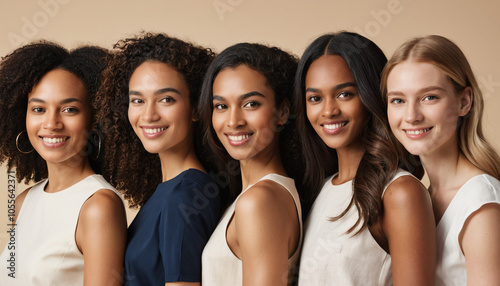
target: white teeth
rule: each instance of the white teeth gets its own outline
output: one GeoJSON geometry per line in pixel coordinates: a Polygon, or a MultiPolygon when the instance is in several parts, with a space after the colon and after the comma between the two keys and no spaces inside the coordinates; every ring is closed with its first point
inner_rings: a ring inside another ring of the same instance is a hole
{"type": "Polygon", "coordinates": [[[246,134],[244,135],[240,135],[236,136],[228,135],[228,138],[232,141],[241,141],[246,139],[250,137],[250,134],[246,134]]]}
{"type": "Polygon", "coordinates": [[[343,123],[329,124],[325,124],[322,126],[326,129],[329,129],[330,130],[339,128],[347,124],[345,123],[347,122],[341,122],[343,123]]]}
{"type": "Polygon", "coordinates": [[[417,135],[422,134],[429,131],[432,128],[426,128],[428,129],[414,130],[405,130],[406,133],[412,135],[417,135]]]}
{"type": "Polygon", "coordinates": [[[69,138],[67,137],[51,138],[46,137],[42,137],[42,139],[43,141],[51,144],[64,142],[65,141],[69,138]]]}
{"type": "Polygon", "coordinates": [[[161,128],[143,128],[144,132],[148,134],[152,134],[157,133],[163,131],[167,129],[167,127],[163,127],[161,128]]]}

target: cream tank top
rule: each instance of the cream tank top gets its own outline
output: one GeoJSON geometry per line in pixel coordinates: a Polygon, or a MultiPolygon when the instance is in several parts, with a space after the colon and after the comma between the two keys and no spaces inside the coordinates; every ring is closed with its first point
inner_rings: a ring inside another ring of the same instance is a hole
{"type": "Polygon", "coordinates": [[[15,250],[8,249],[9,243],[0,256],[0,285],[4,286],[49,285],[79,286],[83,285],[84,262],[83,255],[77,247],[75,239],[75,233],[81,207],[87,199],[100,189],[109,189],[113,191],[119,196],[115,189],[100,175],[91,175],[70,187],[55,193],[47,193],[43,190],[48,180],[42,181],[31,188],[25,198],[16,222],[15,243],[15,250]],[[6,268],[12,265],[9,261],[13,252],[15,259],[14,268],[6,268]],[[10,274],[14,271],[15,279],[10,274]]]}
{"type": "MultiPolygon", "coordinates": [[[[235,256],[227,244],[226,235],[226,231],[230,220],[233,216],[236,203],[240,196],[246,191],[254,185],[251,185],[245,189],[227,209],[204,249],[202,256],[202,286],[235,286],[242,285],[242,263],[240,259],[235,256]]],[[[288,177],[275,174],[268,174],[258,181],[270,180],[282,185],[290,194],[294,200],[299,220],[300,237],[297,249],[288,260],[289,266],[288,277],[283,277],[288,280],[289,286],[294,282],[293,277],[300,252],[302,241],[302,236],[303,230],[301,217],[302,217],[301,207],[298,193],[295,186],[294,180],[288,177]]]]}
{"type": "MultiPolygon", "coordinates": [[[[330,176],[326,181],[318,196],[314,202],[304,227],[305,231],[304,242],[300,259],[299,286],[320,285],[392,285],[391,256],[381,248],[371,234],[368,228],[355,235],[359,227],[352,233],[346,234],[347,230],[352,227],[359,217],[356,206],[352,206],[346,214],[339,220],[331,221],[329,219],[337,216],[343,212],[349,204],[353,196],[353,189],[352,180],[339,185],[334,185],[330,182],[334,176],[330,176]]],[[[382,198],[385,190],[393,181],[402,176],[412,176],[409,172],[400,169],[387,185],[382,194],[382,198]]]]}

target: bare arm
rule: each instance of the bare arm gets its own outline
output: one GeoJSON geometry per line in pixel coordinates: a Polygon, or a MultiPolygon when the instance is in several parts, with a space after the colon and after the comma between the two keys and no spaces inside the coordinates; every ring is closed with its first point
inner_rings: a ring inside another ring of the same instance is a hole
{"type": "Polygon", "coordinates": [[[99,190],[85,202],[81,209],[76,232],[76,242],[84,257],[84,285],[90,285],[94,286],[105,285],[122,285],[122,274],[124,254],[126,242],[126,229],[127,225],[124,207],[120,198],[110,190],[99,190]]]}
{"type": "Polygon", "coordinates": [[[430,197],[426,189],[419,181],[412,177],[408,176],[404,176],[393,182],[387,189],[383,199],[384,207],[383,229],[388,241],[392,264],[393,276],[393,281],[394,285],[420,285],[427,286],[434,285],[435,281],[436,251],[436,232],[433,212],[430,197]]]}
{"type": "Polygon", "coordinates": [[[461,233],[459,237],[459,241],[465,257],[467,273],[467,285],[499,285],[500,277],[500,204],[492,203],[483,206],[478,210],[469,216],[465,223],[461,233]]]}
{"type": "Polygon", "coordinates": [[[288,257],[296,248],[299,237],[299,224],[293,199],[286,190],[275,191],[282,187],[273,182],[260,182],[241,196],[236,205],[234,220],[237,240],[239,245],[239,252],[243,268],[243,286],[257,285],[262,286],[268,285],[272,286],[287,285],[288,267],[288,257]]]}

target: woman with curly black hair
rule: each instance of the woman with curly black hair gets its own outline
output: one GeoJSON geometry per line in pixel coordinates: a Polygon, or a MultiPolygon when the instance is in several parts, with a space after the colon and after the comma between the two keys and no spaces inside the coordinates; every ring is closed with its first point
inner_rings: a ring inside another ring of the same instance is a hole
{"type": "Polygon", "coordinates": [[[298,151],[294,139],[293,120],[289,113],[289,98],[292,94],[293,78],[297,64],[297,58],[277,48],[256,44],[241,43],[225,49],[211,64],[204,79],[199,107],[204,128],[204,141],[212,151],[219,169],[227,172],[230,184],[230,205],[203,251],[203,285],[286,285],[292,282],[295,266],[300,250],[302,234],[301,207],[294,180],[288,175],[295,175],[301,166],[295,159],[298,151]]]}
{"type": "Polygon", "coordinates": [[[199,138],[196,107],[203,76],[214,55],[213,51],[161,34],[146,33],[134,38],[122,40],[115,45],[112,62],[105,72],[105,79],[100,91],[102,102],[98,116],[108,141],[106,159],[105,176],[122,191],[132,206],[141,208],[128,230],[128,240],[125,256],[125,285],[199,285],[201,280],[201,253],[218,221],[220,209],[218,184],[206,173],[211,169],[202,163],[201,149],[195,139],[199,138]]]}
{"type": "Polygon", "coordinates": [[[294,110],[298,116],[306,162],[305,169],[306,181],[319,185],[312,189],[315,200],[305,225],[304,243],[300,262],[299,285],[330,285],[334,283],[342,285],[433,285],[436,247],[434,221],[430,197],[424,186],[410,172],[397,168],[400,166],[421,176],[421,166],[414,166],[390,132],[386,111],[379,88],[381,73],[387,58],[376,44],[362,36],[354,33],[341,32],[321,36],[311,43],[302,57],[297,70],[294,100],[294,110]]]}
{"type": "Polygon", "coordinates": [[[105,64],[106,51],[96,47],[82,47],[70,52],[52,42],[40,42],[21,47],[5,57],[0,64],[0,108],[2,116],[0,123],[0,163],[6,161],[9,170],[15,167],[18,181],[39,182],[18,196],[15,203],[16,215],[13,230],[17,236],[13,245],[7,245],[1,256],[1,261],[15,261],[13,268],[0,267],[0,285],[121,285],[123,257],[126,240],[126,220],[123,202],[111,185],[98,174],[104,153],[102,141],[97,132],[91,132],[91,127],[96,125],[92,103],[96,103],[96,93],[105,64]]]}

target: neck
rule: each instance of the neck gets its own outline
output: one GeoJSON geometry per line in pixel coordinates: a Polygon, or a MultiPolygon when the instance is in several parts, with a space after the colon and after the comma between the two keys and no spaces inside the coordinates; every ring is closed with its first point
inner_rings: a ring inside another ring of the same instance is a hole
{"type": "Polygon", "coordinates": [[[356,148],[351,148],[337,149],[338,162],[339,166],[339,170],[338,174],[332,181],[333,184],[341,184],[351,180],[355,177],[359,164],[365,152],[363,148],[359,147],[354,147],[356,148]]]}
{"type": "Polygon", "coordinates": [[[165,152],[159,154],[160,159],[161,163],[162,177],[162,181],[164,182],[173,178],[180,174],[182,172],[191,168],[200,170],[205,171],[202,165],[198,159],[193,144],[180,150],[169,150],[165,152]]]}
{"type": "Polygon", "coordinates": [[[429,189],[432,196],[444,191],[456,191],[466,182],[471,178],[476,175],[484,173],[476,167],[465,157],[456,144],[453,146],[428,155],[420,156],[420,159],[429,178],[430,183],[430,187],[429,189]]]}
{"type": "Polygon", "coordinates": [[[287,176],[285,169],[282,163],[280,154],[279,150],[276,144],[276,148],[272,148],[270,151],[260,155],[259,158],[254,158],[246,160],[241,160],[240,164],[242,180],[242,189],[245,190],[248,186],[253,184],[263,177],[269,174],[273,173],[285,176],[287,176]]]}
{"type": "Polygon", "coordinates": [[[70,162],[58,163],[51,163],[47,162],[48,176],[48,182],[45,188],[45,192],[52,193],[60,191],[65,189],[75,184],[85,178],[95,173],[91,167],[88,158],[84,158],[76,159],[70,162]]]}

